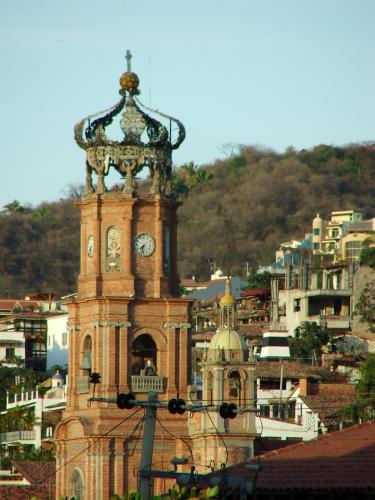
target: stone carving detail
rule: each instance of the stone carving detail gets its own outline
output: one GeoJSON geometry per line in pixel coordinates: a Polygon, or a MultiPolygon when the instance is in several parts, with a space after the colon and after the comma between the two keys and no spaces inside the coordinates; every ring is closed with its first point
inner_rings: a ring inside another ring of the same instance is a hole
{"type": "Polygon", "coordinates": [[[119,228],[115,226],[112,226],[107,229],[106,238],[106,271],[113,272],[120,270],[121,242],[121,233],[119,228]]]}

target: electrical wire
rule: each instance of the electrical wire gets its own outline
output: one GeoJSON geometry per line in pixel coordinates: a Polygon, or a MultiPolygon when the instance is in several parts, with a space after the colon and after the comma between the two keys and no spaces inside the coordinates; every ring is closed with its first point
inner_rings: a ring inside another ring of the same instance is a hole
{"type": "Polygon", "coordinates": [[[168,430],[162,423],[158,417],[156,417],[156,420],[164,431],[172,437],[181,441],[186,445],[189,450],[191,457],[192,463],[194,463],[194,458],[192,449],[189,443],[184,439],[175,435],[168,430]]]}
{"type": "MultiPolygon", "coordinates": [[[[79,452],[69,460],[66,462],[52,473],[48,475],[44,478],[42,482],[34,486],[40,486],[44,484],[46,480],[55,475],[70,463],[77,459],[81,455],[90,449],[95,443],[95,439],[103,436],[107,436],[109,434],[125,422],[137,414],[141,408],[137,408],[133,413],[129,415],[113,427],[107,431],[101,436],[97,436],[93,438],[93,442],[91,443],[85,448],[79,452]]],[[[134,433],[134,429],[133,431],[129,438],[134,433]]]]}
{"type": "Polygon", "coordinates": [[[221,440],[224,446],[226,452],[226,456],[225,465],[226,467],[228,460],[229,456],[228,453],[228,449],[223,437],[222,436],[215,425],[207,409],[205,411],[207,415],[211,422],[211,423],[215,430],[217,434],[221,440]]]}
{"type": "MultiPolygon", "coordinates": [[[[136,425],[133,432],[134,433],[138,427],[139,425],[139,430],[137,438],[132,451],[129,454],[129,456],[133,456],[134,454],[139,441],[140,437],[143,427],[145,419],[145,413],[142,418],[140,420],[136,425]]],[[[131,434],[129,437],[130,437],[133,435],[131,434]]]]}

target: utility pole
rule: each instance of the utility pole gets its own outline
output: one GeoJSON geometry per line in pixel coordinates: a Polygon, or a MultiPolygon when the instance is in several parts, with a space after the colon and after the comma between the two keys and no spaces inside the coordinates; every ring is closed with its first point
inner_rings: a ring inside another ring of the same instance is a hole
{"type": "MultiPolygon", "coordinates": [[[[230,418],[235,418],[237,414],[258,411],[253,407],[239,408],[233,403],[223,403],[219,405],[204,405],[187,404],[181,398],[171,399],[168,403],[158,401],[158,393],[150,391],[147,400],[137,400],[132,392],[118,394],[117,398],[91,397],[88,401],[89,405],[95,402],[117,403],[118,408],[130,410],[136,406],[145,408],[144,435],[142,447],[139,477],[140,477],[138,490],[143,500],[152,500],[152,477],[175,479],[179,484],[192,485],[199,481],[203,481],[207,483],[221,484],[225,488],[226,481],[230,481],[232,486],[238,487],[241,491],[252,492],[255,485],[254,480],[225,474],[223,468],[221,472],[221,479],[217,477],[218,471],[205,474],[195,473],[195,465],[192,465],[190,473],[184,472],[177,472],[177,465],[184,465],[189,461],[183,457],[175,457],[171,462],[175,467],[175,471],[161,471],[152,469],[152,463],[157,409],[167,408],[171,414],[182,414],[186,411],[195,412],[217,411],[223,419],[230,418]]],[[[95,385],[100,383],[100,374],[95,372],[91,376],[91,383],[95,385]]],[[[259,464],[248,464],[248,468],[255,471],[259,470],[259,464]]]]}
{"type": "Polygon", "coordinates": [[[144,473],[147,471],[151,471],[153,451],[156,418],[157,406],[150,403],[156,403],[158,399],[158,396],[156,392],[149,392],[147,401],[151,404],[146,405],[144,429],[144,435],[141,458],[140,469],[140,479],[139,490],[142,500],[147,500],[151,499],[151,476],[144,473]]]}
{"type": "Polygon", "coordinates": [[[280,379],[280,385],[279,404],[279,417],[281,420],[282,414],[282,409],[281,411],[282,405],[282,394],[283,386],[284,370],[284,366],[282,362],[281,361],[280,379]]]}

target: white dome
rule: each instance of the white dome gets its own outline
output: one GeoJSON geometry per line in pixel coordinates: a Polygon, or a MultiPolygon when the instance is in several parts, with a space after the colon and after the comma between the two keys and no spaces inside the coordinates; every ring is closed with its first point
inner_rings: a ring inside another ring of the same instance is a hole
{"type": "Polygon", "coordinates": [[[243,337],[237,332],[233,329],[227,328],[221,328],[217,332],[210,341],[209,350],[223,349],[226,350],[246,350],[248,349],[245,341],[243,337]]]}
{"type": "Polygon", "coordinates": [[[313,226],[320,225],[323,223],[323,219],[321,218],[319,212],[313,220],[313,226]]]}

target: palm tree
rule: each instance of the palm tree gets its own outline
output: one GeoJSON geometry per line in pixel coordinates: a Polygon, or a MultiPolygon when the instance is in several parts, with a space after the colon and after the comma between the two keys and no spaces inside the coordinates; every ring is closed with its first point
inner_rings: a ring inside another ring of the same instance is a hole
{"type": "Polygon", "coordinates": [[[199,166],[195,165],[193,161],[190,161],[190,162],[183,164],[180,168],[182,175],[185,179],[185,181],[189,191],[190,191],[192,187],[194,184],[194,178],[196,174],[198,167],[199,166]]]}
{"type": "Polygon", "coordinates": [[[18,200],[13,200],[13,201],[4,206],[5,212],[12,213],[17,213],[24,212],[25,210],[25,209],[20,203],[18,200]]]}
{"type": "Polygon", "coordinates": [[[22,430],[33,430],[34,426],[40,423],[40,419],[35,416],[35,412],[34,408],[29,407],[24,413],[23,418],[23,422],[22,422],[24,429],[22,430]]]}
{"type": "Polygon", "coordinates": [[[26,408],[18,405],[8,411],[6,415],[8,431],[14,431],[23,430],[24,426],[24,419],[26,408]]]}
{"type": "Polygon", "coordinates": [[[33,211],[32,215],[33,219],[41,221],[51,216],[51,213],[49,209],[45,207],[41,206],[33,211]]]}
{"type": "Polygon", "coordinates": [[[194,176],[195,185],[196,184],[203,184],[207,182],[213,178],[213,176],[212,172],[209,171],[204,169],[201,169],[197,170],[194,176]]]}

